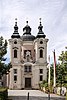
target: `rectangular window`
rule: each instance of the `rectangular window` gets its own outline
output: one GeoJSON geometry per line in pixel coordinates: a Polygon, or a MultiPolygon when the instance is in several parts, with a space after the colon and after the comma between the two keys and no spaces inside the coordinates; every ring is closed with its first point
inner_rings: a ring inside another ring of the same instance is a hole
{"type": "Polygon", "coordinates": [[[17,74],[17,69],[14,69],[14,74],[17,74]]]}
{"type": "Polygon", "coordinates": [[[31,72],[31,66],[25,66],[24,69],[25,72],[31,72]]]}
{"type": "Polygon", "coordinates": [[[43,81],[43,75],[40,75],[40,81],[43,81]]]}
{"type": "Polygon", "coordinates": [[[14,81],[17,81],[17,75],[14,75],[14,81]]]}
{"type": "Polygon", "coordinates": [[[40,69],[40,74],[43,74],[43,69],[40,69]]]}
{"type": "Polygon", "coordinates": [[[0,79],[1,81],[2,77],[0,74],[0,79]]]}
{"type": "Polygon", "coordinates": [[[31,72],[31,66],[29,66],[29,72],[31,72]]]}
{"type": "Polygon", "coordinates": [[[24,71],[27,72],[27,66],[24,66],[24,71]]]}

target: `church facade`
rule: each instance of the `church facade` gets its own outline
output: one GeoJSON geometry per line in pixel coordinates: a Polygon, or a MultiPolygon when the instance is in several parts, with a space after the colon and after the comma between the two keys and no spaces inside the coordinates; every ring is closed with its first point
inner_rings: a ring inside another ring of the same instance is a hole
{"type": "Polygon", "coordinates": [[[38,32],[36,36],[33,36],[31,33],[31,29],[29,25],[28,26],[28,21],[25,23],[27,24],[23,29],[23,34],[21,37],[18,32],[17,20],[15,23],[14,29],[14,33],[12,35],[10,40],[9,38],[10,50],[10,59],[12,66],[11,70],[10,68],[10,72],[7,76],[7,86],[11,89],[21,89],[28,88],[39,89],[39,82],[40,84],[43,80],[47,80],[47,46],[48,38],[47,40],[46,36],[42,30],[43,27],[40,19],[40,24],[38,28],[38,32]]]}

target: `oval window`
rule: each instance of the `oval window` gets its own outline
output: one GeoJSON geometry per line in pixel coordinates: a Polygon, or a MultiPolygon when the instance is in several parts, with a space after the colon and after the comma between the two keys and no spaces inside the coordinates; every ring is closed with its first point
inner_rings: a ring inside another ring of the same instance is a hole
{"type": "Polygon", "coordinates": [[[43,41],[40,41],[40,44],[43,44],[43,41]]]}
{"type": "Polygon", "coordinates": [[[14,41],[14,44],[17,44],[17,41],[14,41]]]}

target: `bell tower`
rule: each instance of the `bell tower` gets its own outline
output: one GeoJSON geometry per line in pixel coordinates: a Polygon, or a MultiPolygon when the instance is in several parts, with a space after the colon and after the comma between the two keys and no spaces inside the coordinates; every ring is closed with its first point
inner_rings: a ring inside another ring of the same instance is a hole
{"type": "Polygon", "coordinates": [[[11,52],[10,50],[11,56],[10,56],[12,67],[10,70],[10,79],[9,88],[15,89],[16,88],[20,89],[21,87],[21,65],[20,67],[21,61],[21,41],[22,43],[20,36],[18,32],[17,19],[15,19],[14,33],[12,34],[11,39],[9,39],[10,48],[11,52]],[[17,86],[18,86],[18,87],[17,88],[17,86]]]}
{"type": "Polygon", "coordinates": [[[14,63],[19,63],[19,62],[21,59],[21,41],[20,36],[18,32],[17,19],[15,19],[14,33],[12,35],[10,41],[9,39],[9,43],[11,47],[11,62],[14,63]]]}
{"type": "Polygon", "coordinates": [[[46,39],[46,36],[43,31],[43,27],[41,21],[41,17],[40,19],[40,25],[38,26],[38,30],[39,30],[34,43],[35,43],[35,47],[36,55],[36,62],[39,63],[47,63],[47,45],[48,39],[46,39]]]}

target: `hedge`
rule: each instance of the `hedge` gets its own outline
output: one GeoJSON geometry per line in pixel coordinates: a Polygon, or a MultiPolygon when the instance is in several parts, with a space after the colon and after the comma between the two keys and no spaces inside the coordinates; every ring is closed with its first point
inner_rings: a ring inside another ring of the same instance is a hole
{"type": "Polygon", "coordinates": [[[6,88],[0,88],[0,100],[7,100],[8,98],[8,93],[6,88]]]}

